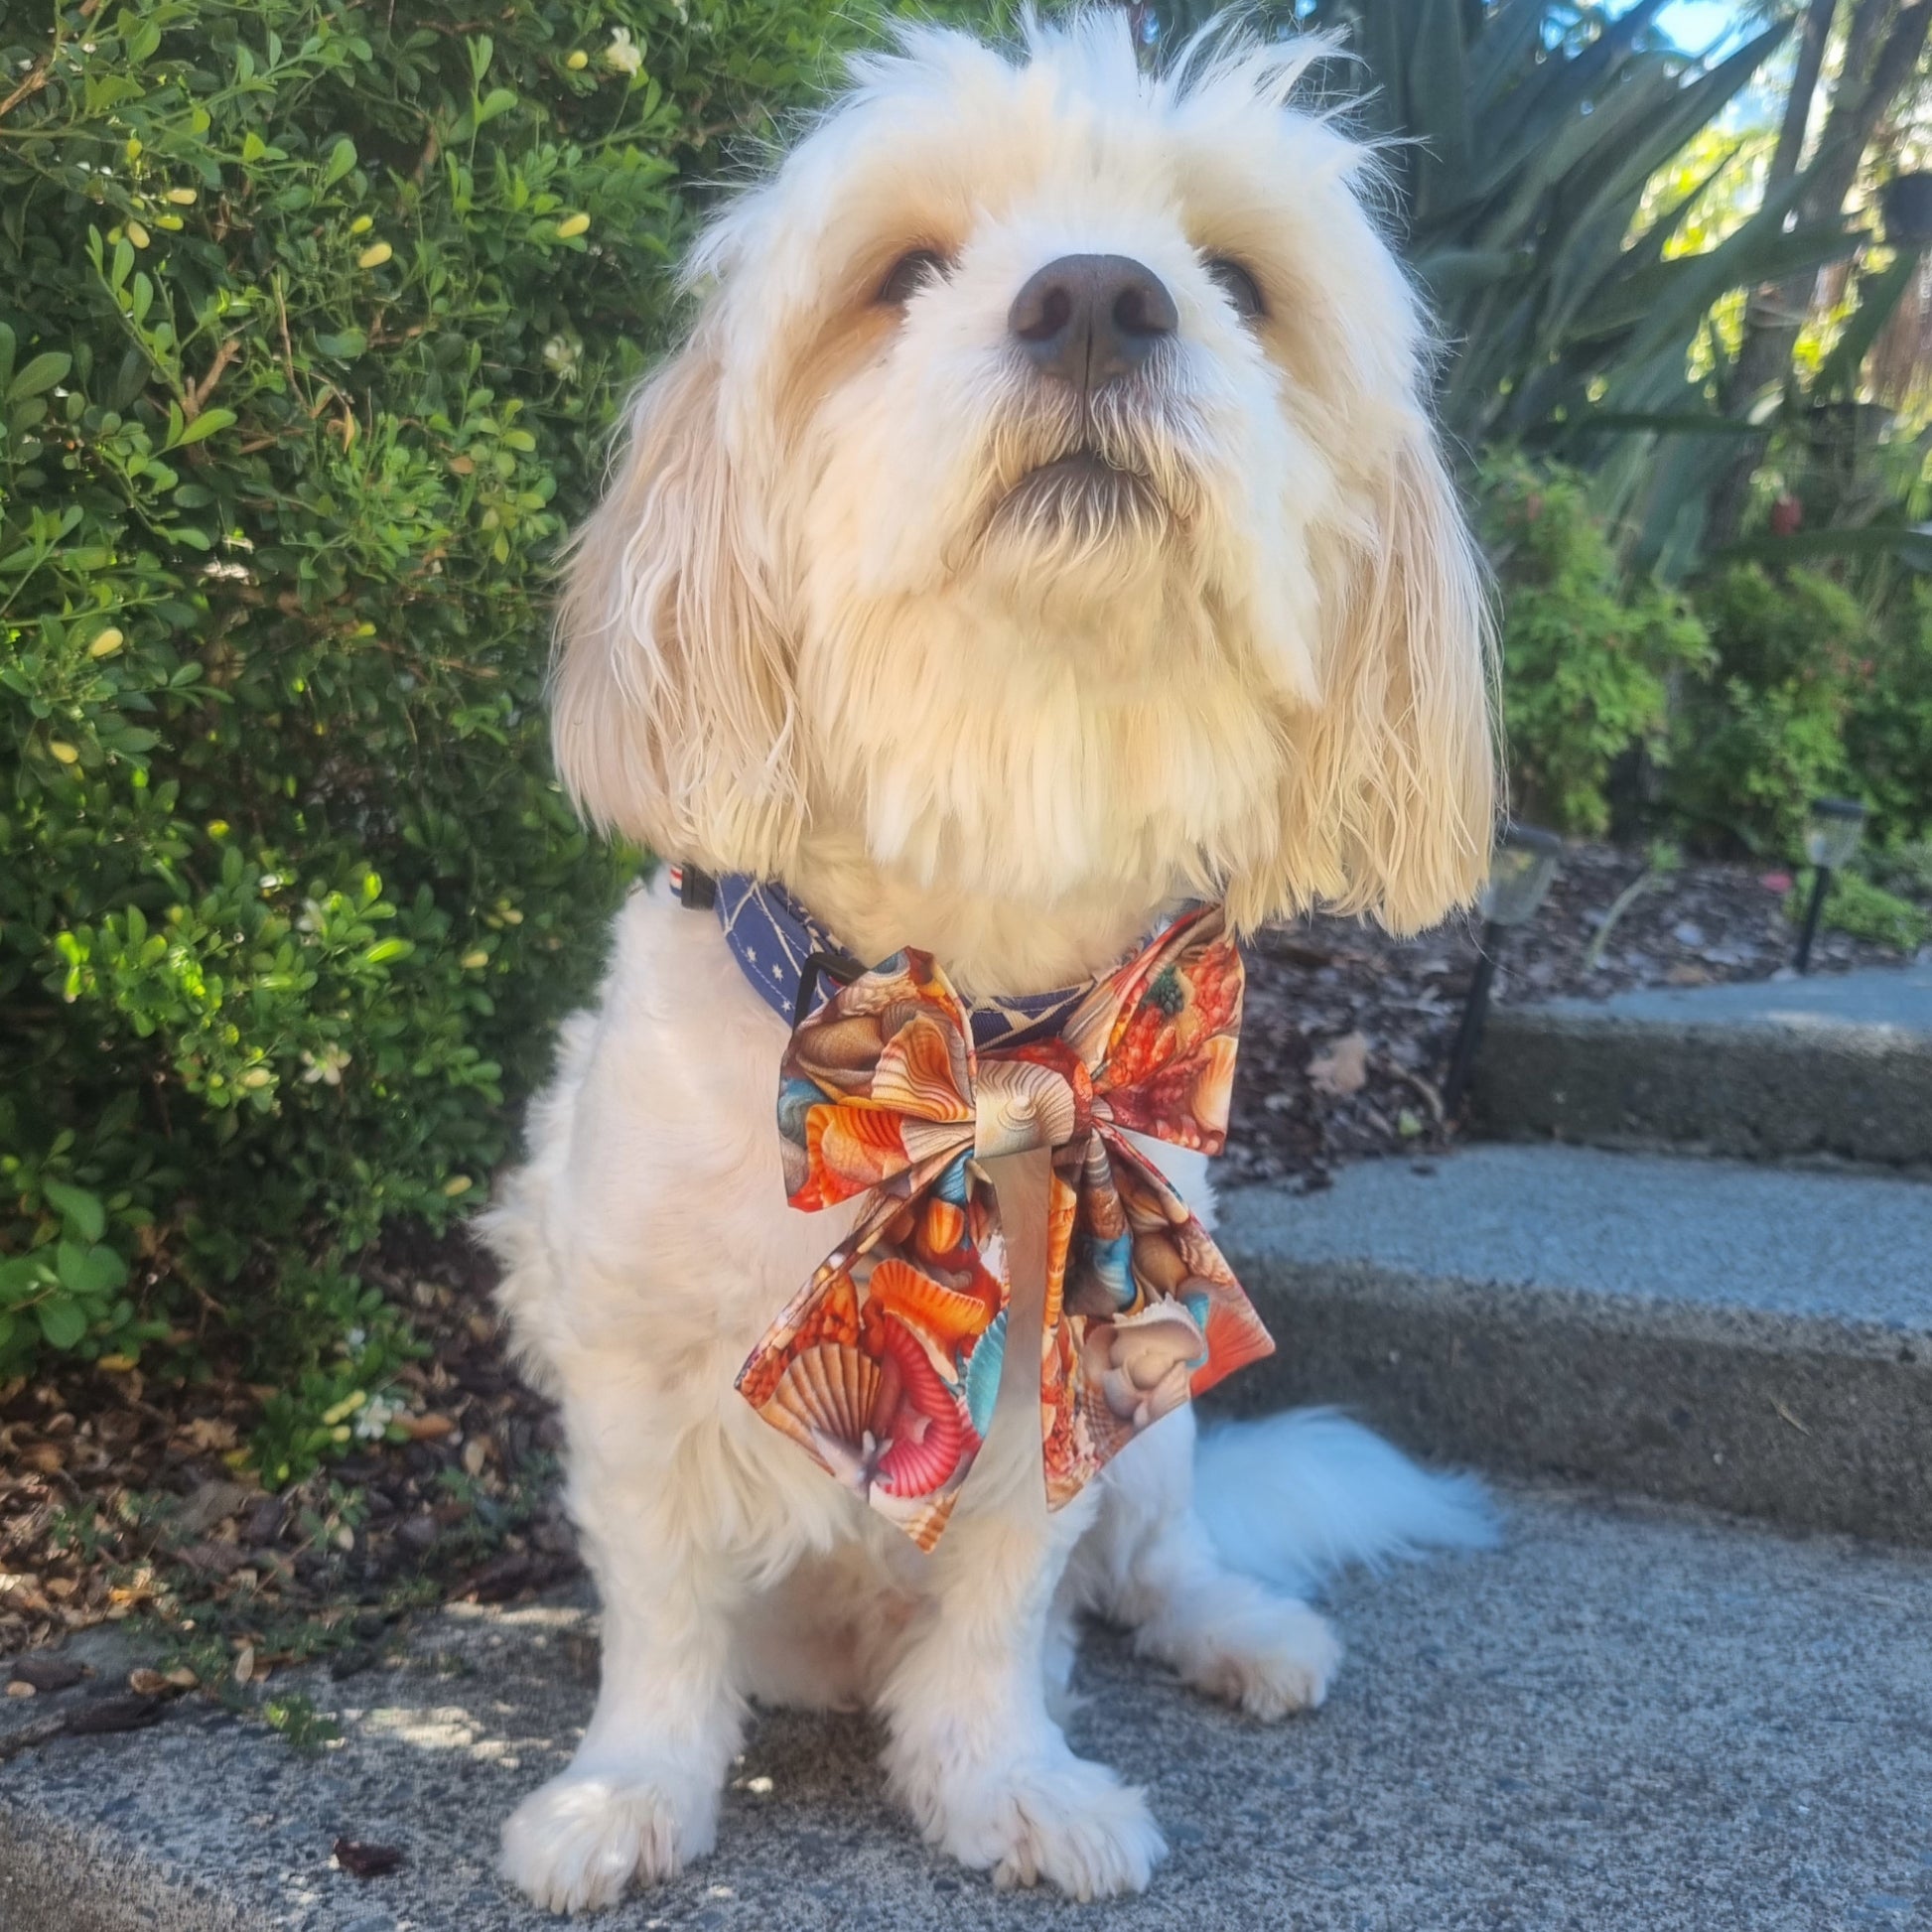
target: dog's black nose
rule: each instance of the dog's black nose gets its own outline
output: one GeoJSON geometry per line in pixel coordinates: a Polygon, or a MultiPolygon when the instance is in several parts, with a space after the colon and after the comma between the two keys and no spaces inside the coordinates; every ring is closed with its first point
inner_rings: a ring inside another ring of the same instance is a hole
{"type": "Polygon", "coordinates": [[[1022,349],[1040,370],[1088,391],[1141,367],[1159,344],[1175,333],[1178,318],[1173,298],[1161,280],[1144,264],[1120,255],[1068,255],[1045,265],[1025,284],[1009,309],[1009,330],[1022,349]]]}

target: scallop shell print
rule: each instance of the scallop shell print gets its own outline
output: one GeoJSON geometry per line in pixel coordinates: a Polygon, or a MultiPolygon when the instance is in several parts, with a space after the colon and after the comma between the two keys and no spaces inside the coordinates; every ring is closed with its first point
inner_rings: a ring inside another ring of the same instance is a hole
{"type": "Polygon", "coordinates": [[[880,1328],[885,1355],[898,1372],[901,1387],[890,1414],[878,1418],[878,1431],[886,1446],[877,1458],[875,1481],[879,1488],[897,1498],[931,1495],[951,1477],[965,1452],[965,1423],[958,1400],[943,1382],[918,1338],[897,1316],[887,1315],[880,1328]]]}
{"type": "Polygon", "coordinates": [[[793,1431],[815,1446],[822,1440],[859,1451],[869,1433],[883,1378],[881,1363],[852,1345],[827,1341],[800,1352],[789,1363],[770,1399],[770,1407],[787,1419],[793,1431]]]}
{"type": "Polygon", "coordinates": [[[895,1257],[876,1262],[867,1283],[869,1297],[916,1329],[923,1331],[950,1356],[962,1341],[985,1330],[993,1312],[981,1298],[946,1287],[901,1259],[895,1257]]]}

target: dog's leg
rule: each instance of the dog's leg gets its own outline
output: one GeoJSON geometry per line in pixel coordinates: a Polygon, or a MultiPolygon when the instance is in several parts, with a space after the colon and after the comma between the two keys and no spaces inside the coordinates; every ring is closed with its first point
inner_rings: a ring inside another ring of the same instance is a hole
{"type": "Polygon", "coordinates": [[[994,1422],[959,1508],[924,1569],[924,1604],[902,1638],[879,1699],[890,1729],[885,1761],[894,1790],[930,1840],[1005,1886],[1045,1880],[1080,1899],[1143,1890],[1166,1847],[1141,1790],[1123,1785],[1114,1772],[1075,1755],[1047,1710],[1048,1675],[1063,1678],[1071,1660],[1066,1619],[1055,1620],[1055,1593],[1070,1551],[1095,1512],[1096,1498],[1082,1494],[1056,1513],[1047,1511],[1040,1465],[1038,1342],[1045,1260],[1046,1166],[1043,1156],[1026,1155],[992,1164],[1006,1227],[1013,1293],[1007,1357],[994,1422]]]}
{"type": "Polygon", "coordinates": [[[972,1867],[990,1868],[1001,1887],[1044,1880],[1081,1900],[1144,1889],[1166,1846],[1139,1789],[1123,1785],[1111,1769],[1076,1757],[1046,1710],[1044,1649],[1055,1585],[1072,1539],[1067,1525],[1048,1517],[1036,1492],[1030,1512],[1017,1497],[1004,1509],[981,1509],[955,1520],[933,1556],[932,1597],[886,1684],[882,1701],[891,1735],[884,1757],[894,1791],[932,1841],[972,1867]]]}
{"type": "Polygon", "coordinates": [[[729,1632],[740,1595],[733,1571],[694,1516],[689,1495],[673,1478],[660,1445],[642,1445],[621,1420],[622,1391],[607,1403],[571,1401],[566,1412],[572,1450],[571,1502],[603,1603],[601,1688],[592,1721],[570,1766],[524,1801],[502,1829],[502,1873],[534,1901],[559,1912],[613,1904],[630,1879],[658,1881],[712,1849],[721,1787],[742,1733],[743,1707],[730,1679],[729,1632]]]}
{"type": "Polygon", "coordinates": [[[1280,1593],[1226,1566],[1194,1508],[1192,1498],[1195,1424],[1191,1405],[1168,1416],[1123,1449],[1100,1477],[1101,1515],[1069,1564],[1061,1599],[1134,1629],[1136,1650],[1170,1664],[1187,1683],[1269,1721],[1321,1703],[1341,1654],[1341,1644],[1326,1620],[1301,1600],[1280,1593]]]}

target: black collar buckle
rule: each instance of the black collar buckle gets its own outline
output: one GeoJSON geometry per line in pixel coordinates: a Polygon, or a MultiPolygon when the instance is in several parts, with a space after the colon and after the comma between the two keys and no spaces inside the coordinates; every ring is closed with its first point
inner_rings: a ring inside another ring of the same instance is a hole
{"type": "Polygon", "coordinates": [[[849,955],[833,951],[815,950],[808,955],[801,966],[797,994],[793,1007],[792,1026],[794,1033],[812,1010],[812,998],[821,975],[843,989],[864,974],[866,967],[849,955]]]}

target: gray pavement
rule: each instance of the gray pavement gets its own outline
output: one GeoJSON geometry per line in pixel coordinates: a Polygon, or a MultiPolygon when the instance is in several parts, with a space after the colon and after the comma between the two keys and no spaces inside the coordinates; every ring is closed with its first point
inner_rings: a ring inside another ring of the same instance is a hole
{"type": "MultiPolygon", "coordinates": [[[[1088,1644],[1074,1740],[1146,1784],[1174,1849],[1145,1899],[1079,1908],[1045,1895],[1003,1895],[924,1849],[885,1801],[866,1722],[778,1715],[759,1720],[735,1775],[716,1855],[684,1878],[596,1922],[619,1932],[664,1927],[911,1932],[926,1927],[1202,1928],[1202,1932],[1514,1932],[1557,1927],[1623,1932],[1817,1932],[1932,1925],[1932,1556],[1826,1538],[1794,1540],[1691,1512],[1509,1492],[1506,1549],[1344,1582],[1333,1602],[1351,1653],[1324,1712],[1268,1728],[1199,1700],[1105,1633],[1088,1644]]],[[[338,1684],[319,1672],[275,1682],[272,1696],[302,1688],[342,1723],[343,1745],[309,1760],[261,1729],[189,1704],[147,1733],[55,1742],[0,1769],[0,1924],[10,1932],[525,1932],[546,1923],[505,1894],[488,1869],[496,1822],[564,1758],[589,1709],[581,1608],[558,1604],[446,1613],[421,1627],[404,1663],[338,1684]],[[408,1863],[395,1876],[360,1882],[329,1866],[337,1833],[400,1845],[408,1863]]],[[[32,1705],[0,1707],[0,1728],[23,1722],[32,1705]]]]}

